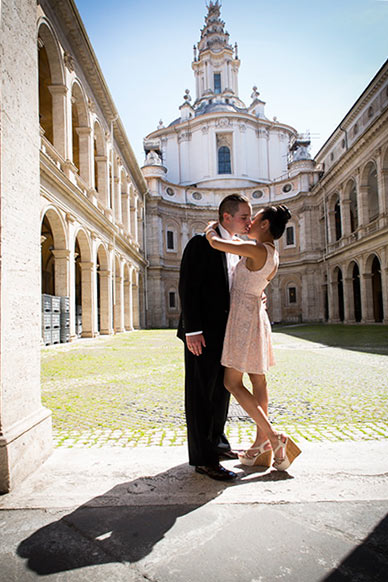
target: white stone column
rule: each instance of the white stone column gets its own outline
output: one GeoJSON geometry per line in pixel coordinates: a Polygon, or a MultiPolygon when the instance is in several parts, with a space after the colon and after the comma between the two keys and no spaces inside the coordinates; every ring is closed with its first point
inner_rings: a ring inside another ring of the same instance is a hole
{"type": "Polygon", "coordinates": [[[120,271],[115,273],[115,302],[114,317],[115,321],[114,324],[114,328],[115,332],[124,332],[124,292],[122,270],[122,265],[120,262],[120,271]]]}
{"type": "Polygon", "coordinates": [[[100,334],[105,335],[109,335],[113,333],[112,322],[112,275],[111,270],[99,270],[100,284],[100,334]]]}
{"type": "Polygon", "coordinates": [[[135,192],[131,205],[131,233],[135,242],[138,243],[138,196],[135,192]]]}
{"type": "Polygon", "coordinates": [[[79,172],[80,176],[85,182],[89,188],[92,186],[92,147],[91,128],[87,127],[80,127],[76,128],[79,139],[79,159],[80,167],[79,172]]]}
{"type": "Polygon", "coordinates": [[[2,49],[0,74],[2,111],[6,112],[2,117],[0,128],[0,165],[0,193],[1,197],[0,214],[1,225],[0,240],[1,267],[0,274],[0,298],[1,304],[0,339],[0,492],[5,493],[12,489],[39,466],[49,455],[52,449],[51,428],[51,412],[42,406],[40,387],[41,298],[40,233],[39,118],[38,112],[36,26],[36,0],[1,0],[1,41],[2,49]],[[6,71],[14,71],[11,76],[6,71]]]}
{"type": "Polygon", "coordinates": [[[352,275],[343,279],[344,303],[344,323],[355,323],[354,305],[353,286],[353,280],[352,275]]]}
{"type": "Polygon", "coordinates": [[[124,228],[124,230],[128,233],[130,233],[130,196],[128,192],[123,192],[122,195],[122,220],[124,228]]]}
{"type": "Polygon", "coordinates": [[[339,312],[338,289],[338,282],[332,279],[334,273],[331,273],[328,288],[329,315],[329,323],[340,323],[339,312]]]}
{"type": "Polygon", "coordinates": [[[95,326],[95,319],[94,314],[97,302],[96,300],[95,277],[95,267],[93,262],[80,262],[81,274],[82,296],[82,337],[95,337],[97,334],[97,330],[95,326]]]}
{"type": "Polygon", "coordinates": [[[106,208],[109,208],[108,195],[108,190],[109,186],[108,182],[109,178],[108,173],[107,156],[95,156],[96,161],[98,170],[98,182],[95,186],[98,191],[99,199],[100,203],[106,208]]]}
{"type": "Polygon", "coordinates": [[[68,145],[67,141],[66,120],[66,103],[67,87],[64,85],[49,85],[48,89],[52,97],[53,139],[53,144],[57,151],[65,160],[69,159],[68,145]]]}
{"type": "Polygon", "coordinates": [[[66,249],[62,250],[58,249],[59,250],[54,249],[52,252],[54,256],[55,260],[54,269],[55,267],[55,295],[62,296],[69,296],[70,280],[70,250],[66,249]]]}
{"type": "Polygon", "coordinates": [[[114,193],[115,215],[115,220],[116,224],[122,224],[122,218],[121,195],[121,182],[120,177],[116,176],[115,176],[113,181],[114,183],[114,193]]]}
{"type": "Polygon", "coordinates": [[[362,272],[360,276],[361,303],[362,313],[362,323],[374,323],[373,301],[372,278],[371,273],[362,272]]]}

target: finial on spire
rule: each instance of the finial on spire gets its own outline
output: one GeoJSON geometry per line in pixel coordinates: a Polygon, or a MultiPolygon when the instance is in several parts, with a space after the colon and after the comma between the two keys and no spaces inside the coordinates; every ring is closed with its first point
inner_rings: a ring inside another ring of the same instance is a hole
{"type": "Polygon", "coordinates": [[[185,93],[184,97],[183,97],[186,103],[190,103],[190,102],[192,99],[190,94],[190,90],[186,88],[185,93]]]}

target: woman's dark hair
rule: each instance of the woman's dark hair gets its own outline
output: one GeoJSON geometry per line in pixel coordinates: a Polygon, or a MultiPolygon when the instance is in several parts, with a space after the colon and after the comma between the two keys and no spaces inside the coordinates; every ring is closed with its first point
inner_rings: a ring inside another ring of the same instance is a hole
{"type": "Polygon", "coordinates": [[[270,225],[269,229],[274,239],[279,239],[284,232],[286,224],[291,217],[291,214],[287,206],[283,205],[279,205],[275,206],[269,206],[265,207],[262,216],[262,220],[269,220],[270,225]]]}
{"type": "Polygon", "coordinates": [[[231,194],[224,198],[221,202],[219,208],[219,221],[222,225],[223,219],[223,215],[225,212],[233,216],[239,209],[239,205],[243,203],[249,203],[249,200],[244,195],[236,194],[231,194]]]}

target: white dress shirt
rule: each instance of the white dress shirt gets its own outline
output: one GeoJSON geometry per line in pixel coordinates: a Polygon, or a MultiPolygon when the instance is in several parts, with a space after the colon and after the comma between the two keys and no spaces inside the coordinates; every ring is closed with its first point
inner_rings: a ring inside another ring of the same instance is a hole
{"type": "MultiPolygon", "coordinates": [[[[232,285],[233,279],[234,271],[239,260],[239,256],[234,254],[229,253],[225,253],[226,257],[227,265],[228,276],[229,286],[229,291],[232,285]]],[[[235,240],[239,238],[234,235],[231,235],[220,223],[218,226],[220,233],[222,239],[229,240],[235,240]]],[[[195,332],[191,332],[184,334],[187,336],[197,335],[203,333],[203,331],[197,331],[195,332]]]]}

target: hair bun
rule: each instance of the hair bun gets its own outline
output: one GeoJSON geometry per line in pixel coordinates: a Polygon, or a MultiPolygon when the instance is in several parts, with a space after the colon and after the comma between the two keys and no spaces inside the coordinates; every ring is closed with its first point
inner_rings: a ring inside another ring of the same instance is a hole
{"type": "Polygon", "coordinates": [[[291,218],[291,213],[286,205],[279,205],[278,208],[278,212],[280,217],[286,222],[291,218]]]}

